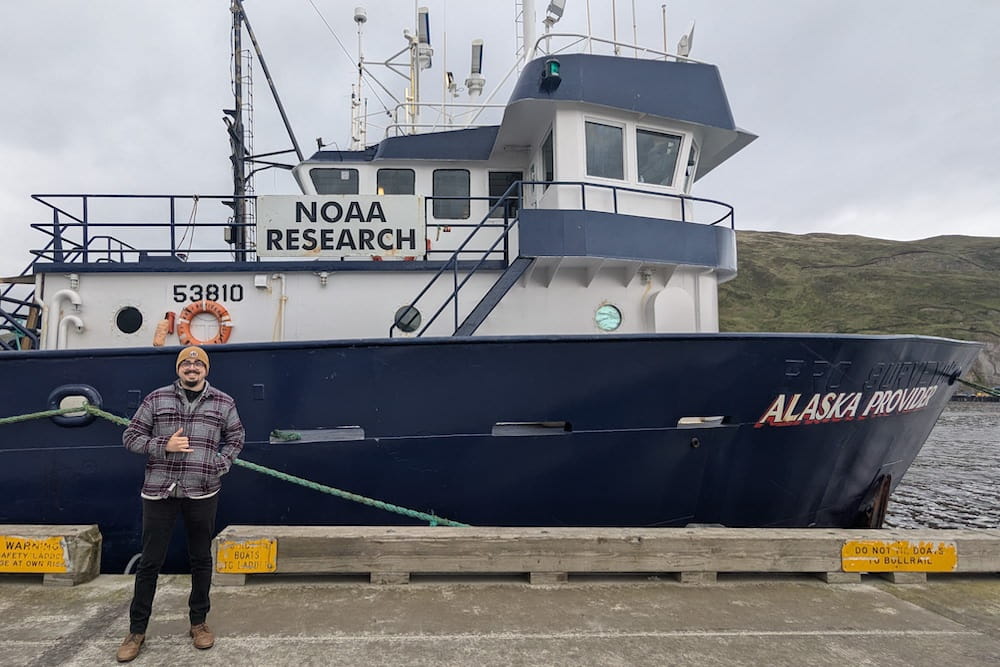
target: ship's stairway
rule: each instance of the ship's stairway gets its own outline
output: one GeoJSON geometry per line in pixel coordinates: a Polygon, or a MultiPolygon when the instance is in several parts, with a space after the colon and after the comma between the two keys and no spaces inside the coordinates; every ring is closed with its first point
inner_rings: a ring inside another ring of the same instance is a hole
{"type": "Polygon", "coordinates": [[[454,333],[455,336],[469,336],[473,334],[513,285],[519,280],[531,263],[532,259],[518,256],[507,268],[468,315],[454,333]]]}
{"type": "MultiPolygon", "coordinates": [[[[18,276],[0,277],[0,350],[20,350],[39,349],[42,320],[42,307],[36,298],[34,268],[41,261],[57,261],[70,263],[87,259],[91,242],[106,241],[111,255],[112,242],[124,247],[122,243],[110,237],[104,236],[91,237],[86,243],[81,243],[66,236],[63,232],[74,223],[85,227],[86,222],[44,199],[42,195],[33,195],[33,199],[47,205],[52,211],[52,225],[37,223],[31,226],[47,233],[51,238],[43,248],[32,251],[33,259],[18,276]]],[[[105,261],[114,261],[110,257],[105,261]]]]}
{"type": "Polygon", "coordinates": [[[0,279],[0,350],[19,350],[38,349],[41,313],[39,306],[35,302],[34,279],[29,267],[18,276],[0,279]]]}
{"type": "Polygon", "coordinates": [[[471,336],[485,320],[515,283],[519,280],[533,262],[533,258],[518,257],[508,262],[505,269],[484,294],[473,309],[459,323],[459,294],[475,274],[482,269],[490,256],[502,249],[506,259],[510,236],[519,221],[517,213],[523,204],[522,181],[513,182],[497,200],[478,224],[472,228],[469,234],[407,307],[401,308],[389,330],[390,337],[397,331],[413,330],[408,328],[409,321],[417,318],[417,305],[444,275],[453,274],[453,288],[444,301],[414,335],[422,336],[444,311],[451,304],[455,323],[452,336],[471,336]],[[470,256],[470,245],[480,232],[485,229],[496,230],[495,215],[499,210],[503,212],[503,228],[488,248],[479,252],[477,258],[472,260],[472,266],[465,271],[463,278],[459,279],[459,258],[470,256]]]}

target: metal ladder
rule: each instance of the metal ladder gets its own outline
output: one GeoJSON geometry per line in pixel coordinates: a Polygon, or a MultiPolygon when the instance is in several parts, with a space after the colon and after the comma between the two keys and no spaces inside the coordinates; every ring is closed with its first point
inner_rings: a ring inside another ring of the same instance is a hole
{"type": "Polygon", "coordinates": [[[533,262],[533,258],[519,257],[508,263],[505,269],[461,323],[458,323],[458,299],[460,291],[483,265],[490,254],[496,252],[499,244],[506,242],[519,221],[519,214],[507,220],[502,233],[482,254],[460,282],[458,278],[459,260],[463,253],[471,252],[466,248],[475,235],[485,227],[498,207],[508,206],[510,202],[516,201],[519,212],[523,204],[522,181],[516,181],[500,196],[482,219],[412,301],[400,310],[401,314],[389,328],[389,336],[393,337],[393,330],[401,329],[400,324],[410,318],[418,303],[443,274],[450,272],[455,276],[451,293],[416,334],[420,338],[450,303],[454,303],[455,328],[451,336],[471,336],[485,320],[504,296],[533,262]]]}

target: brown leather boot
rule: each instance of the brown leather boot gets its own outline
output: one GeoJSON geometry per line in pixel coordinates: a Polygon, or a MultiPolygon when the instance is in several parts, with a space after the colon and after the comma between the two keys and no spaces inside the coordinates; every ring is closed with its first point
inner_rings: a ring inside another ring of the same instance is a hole
{"type": "Polygon", "coordinates": [[[137,633],[130,633],[118,648],[116,657],[118,662],[128,662],[134,660],[139,653],[144,640],[145,635],[137,633]]]}
{"type": "Polygon", "coordinates": [[[205,623],[195,625],[191,626],[189,634],[193,639],[193,644],[195,648],[203,650],[211,648],[214,644],[215,639],[214,635],[205,623]]]}

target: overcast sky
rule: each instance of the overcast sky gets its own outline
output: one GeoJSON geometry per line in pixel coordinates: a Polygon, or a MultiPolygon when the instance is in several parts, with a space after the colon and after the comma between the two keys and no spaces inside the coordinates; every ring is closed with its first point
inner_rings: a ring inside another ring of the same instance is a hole
{"type": "MultiPolygon", "coordinates": [[[[734,204],[738,229],[844,233],[912,240],[944,234],[1000,236],[1000,2],[993,0],[904,0],[776,1],[668,1],[668,36],[671,50],[692,18],[697,20],[692,56],[719,66],[737,124],[761,137],[696,185],[695,194],[734,204]]],[[[26,226],[48,216],[28,195],[55,192],[224,194],[230,190],[229,149],[220,110],[231,105],[229,62],[230,0],[43,0],[7,1],[0,16],[0,226],[0,276],[20,272],[28,260],[27,248],[42,246],[46,239],[26,226]]],[[[349,101],[357,43],[352,7],[367,7],[366,57],[383,60],[403,47],[402,29],[411,25],[414,0],[246,0],[246,8],[304,152],[311,154],[319,137],[347,149],[349,138],[349,101]],[[349,59],[317,12],[317,8],[350,52],[349,59]]],[[[438,88],[444,62],[461,83],[468,72],[470,39],[485,39],[487,95],[508,71],[514,50],[513,1],[428,0],[435,66],[423,80],[424,89],[438,88]]],[[[635,4],[640,44],[662,46],[661,0],[617,0],[619,38],[631,40],[635,4]]],[[[262,76],[256,75],[256,152],[288,148],[262,76]]],[[[558,31],[586,31],[587,0],[569,0],[558,31]]],[[[611,38],[611,0],[590,0],[594,35],[611,38]]],[[[271,170],[257,180],[257,192],[296,192],[290,176],[271,170]]],[[[396,88],[400,78],[385,73],[380,79],[396,88]]],[[[548,0],[535,0],[541,19],[548,0]]],[[[368,110],[381,108],[373,96],[368,110]]]]}

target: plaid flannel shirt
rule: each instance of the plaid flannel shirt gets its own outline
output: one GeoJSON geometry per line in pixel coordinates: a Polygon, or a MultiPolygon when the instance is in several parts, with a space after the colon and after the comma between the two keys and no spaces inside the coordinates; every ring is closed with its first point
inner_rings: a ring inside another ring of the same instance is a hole
{"type": "Polygon", "coordinates": [[[141,496],[151,499],[167,498],[177,484],[181,496],[192,498],[208,497],[218,492],[221,487],[220,477],[227,472],[243,447],[245,434],[234,400],[228,395],[206,384],[202,393],[193,403],[189,403],[179,381],[153,391],[144,399],[123,436],[124,446],[130,451],[148,456],[141,496]],[[180,435],[188,437],[192,452],[165,452],[166,444],[179,427],[183,429],[180,435]]]}

